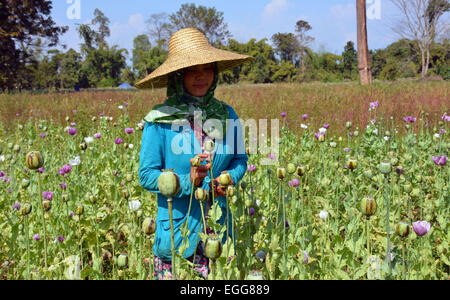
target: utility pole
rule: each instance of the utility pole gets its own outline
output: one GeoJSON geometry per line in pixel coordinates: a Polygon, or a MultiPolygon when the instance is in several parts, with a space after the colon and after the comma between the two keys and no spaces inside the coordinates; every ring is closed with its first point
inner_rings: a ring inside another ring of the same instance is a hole
{"type": "Polygon", "coordinates": [[[370,66],[368,45],[367,34],[367,29],[366,4],[366,0],[356,0],[357,16],[357,30],[358,64],[358,71],[360,75],[360,81],[362,85],[372,84],[372,75],[370,66]]]}

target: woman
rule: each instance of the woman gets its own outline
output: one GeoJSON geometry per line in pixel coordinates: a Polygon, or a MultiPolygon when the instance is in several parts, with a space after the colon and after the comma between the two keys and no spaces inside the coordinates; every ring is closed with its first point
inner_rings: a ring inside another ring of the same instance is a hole
{"type": "MultiPolygon", "coordinates": [[[[155,106],[144,119],[146,123],[142,139],[139,174],[140,183],[146,190],[157,194],[158,205],[157,226],[153,250],[155,257],[155,279],[171,278],[171,236],[167,198],[159,193],[157,182],[163,169],[174,169],[180,180],[180,189],[173,199],[173,223],[175,235],[175,249],[179,249],[183,242],[181,230],[187,220],[192,186],[206,190],[211,194],[211,167],[215,183],[222,171],[228,171],[234,184],[239,182],[246,172],[248,158],[245,152],[241,123],[232,107],[214,98],[214,94],[218,80],[218,73],[249,61],[251,57],[220,50],[211,46],[204,35],[196,29],[189,28],[178,31],[171,37],[169,45],[169,56],[165,63],[147,77],[136,84],[137,88],[156,88],[167,87],[167,99],[163,104],[155,106]],[[215,148],[212,154],[212,161],[202,165],[194,173],[190,161],[197,154],[204,158],[208,157],[205,153],[203,145],[208,138],[215,142],[215,148]]],[[[195,251],[196,263],[204,266],[198,270],[206,278],[208,270],[199,233],[204,231],[200,203],[193,199],[187,226],[190,233],[187,239],[188,243],[183,252],[183,257],[192,260],[195,251]]],[[[226,192],[214,183],[214,195],[222,210],[222,217],[218,222],[224,225],[226,213],[226,192]]]]}

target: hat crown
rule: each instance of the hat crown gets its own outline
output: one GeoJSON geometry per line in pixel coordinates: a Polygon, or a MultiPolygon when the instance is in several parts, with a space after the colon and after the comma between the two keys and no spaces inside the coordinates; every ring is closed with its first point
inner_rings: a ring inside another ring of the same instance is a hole
{"type": "Polygon", "coordinates": [[[211,47],[206,37],[202,32],[197,29],[193,28],[187,28],[177,31],[179,32],[174,33],[170,39],[169,44],[169,57],[173,56],[177,54],[191,52],[201,48],[211,47]]]}

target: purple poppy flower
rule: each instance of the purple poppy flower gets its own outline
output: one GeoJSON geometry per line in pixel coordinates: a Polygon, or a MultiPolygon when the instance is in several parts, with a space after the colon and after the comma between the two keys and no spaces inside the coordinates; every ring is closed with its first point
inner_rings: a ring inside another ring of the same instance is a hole
{"type": "Polygon", "coordinates": [[[98,139],[99,139],[103,136],[99,133],[95,133],[97,134],[94,134],[94,137],[98,139]]]}
{"type": "Polygon", "coordinates": [[[325,123],[323,127],[328,130],[330,126],[331,125],[327,123],[326,125],[325,123]]]}
{"type": "Polygon", "coordinates": [[[429,222],[425,221],[418,221],[413,223],[413,229],[415,233],[419,236],[423,236],[427,234],[430,231],[431,225],[429,222]]]}
{"type": "Polygon", "coordinates": [[[134,131],[134,129],[132,128],[125,128],[125,133],[130,134],[132,134],[134,131]]]}
{"type": "Polygon", "coordinates": [[[256,170],[256,166],[254,165],[249,165],[247,169],[247,171],[252,173],[253,172],[256,170]]]}
{"type": "Polygon", "coordinates": [[[104,113],[100,113],[99,115],[100,117],[104,117],[104,113]]]}
{"type": "Polygon", "coordinates": [[[403,119],[405,123],[414,123],[416,120],[417,119],[411,116],[407,116],[409,117],[404,117],[403,119]]]}
{"type": "Polygon", "coordinates": [[[309,115],[305,114],[303,116],[302,114],[302,119],[305,120],[309,117],[307,116],[309,115]]]}
{"type": "Polygon", "coordinates": [[[326,134],[325,132],[321,132],[319,133],[314,133],[316,140],[323,142],[325,138],[326,134]]]}
{"type": "Polygon", "coordinates": [[[442,120],[445,121],[449,122],[450,120],[450,115],[447,115],[447,113],[444,113],[443,117],[442,115],[442,120]]]}
{"type": "Polygon", "coordinates": [[[289,228],[290,226],[287,220],[286,220],[285,224],[285,228],[289,228]]]}
{"type": "Polygon", "coordinates": [[[438,156],[436,157],[432,156],[432,159],[437,166],[445,166],[447,162],[447,156],[445,155],[443,156],[438,156]]]}
{"type": "Polygon", "coordinates": [[[59,186],[64,190],[66,190],[67,186],[68,185],[64,182],[62,183],[60,183],[59,186]]]}
{"type": "Polygon", "coordinates": [[[58,172],[62,177],[63,175],[64,177],[65,173],[63,169],[59,169],[58,172]]]}
{"type": "Polygon", "coordinates": [[[373,102],[370,103],[370,108],[373,109],[374,109],[378,108],[379,104],[379,102],[377,101],[373,102]]]}
{"type": "Polygon", "coordinates": [[[6,174],[4,171],[0,171],[0,178],[4,177],[6,174]]]}
{"type": "Polygon", "coordinates": [[[33,238],[35,241],[39,241],[41,237],[39,234],[35,234],[33,237],[33,238]]]}
{"type": "Polygon", "coordinates": [[[271,154],[273,153],[269,154],[269,156],[268,157],[273,160],[275,159],[275,154],[271,154]]]}
{"type": "Polygon", "coordinates": [[[350,150],[349,148],[344,148],[344,150],[347,154],[350,150]]]}
{"type": "Polygon", "coordinates": [[[69,173],[72,169],[72,166],[70,165],[63,165],[62,169],[65,174],[69,173]]]}
{"type": "Polygon", "coordinates": [[[53,192],[48,191],[44,191],[42,194],[43,198],[47,200],[51,201],[53,196],[53,192]]]}
{"type": "Polygon", "coordinates": [[[255,214],[255,210],[252,206],[249,210],[249,216],[253,216],[255,214]]]}
{"type": "Polygon", "coordinates": [[[45,171],[44,167],[42,167],[38,169],[38,172],[42,174],[42,173],[46,172],[45,171]]]}
{"type": "Polygon", "coordinates": [[[45,138],[46,137],[46,133],[44,132],[42,133],[40,133],[40,137],[45,138]]]}
{"type": "Polygon", "coordinates": [[[289,181],[289,187],[295,187],[299,186],[299,180],[295,178],[296,179],[294,179],[291,181],[289,181]]]}
{"type": "Polygon", "coordinates": [[[77,129],[73,127],[71,127],[68,129],[68,133],[73,136],[75,136],[77,133],[77,129]]]}
{"type": "Polygon", "coordinates": [[[283,117],[283,118],[287,116],[287,113],[283,112],[282,114],[281,112],[281,117],[283,117]]]}
{"type": "Polygon", "coordinates": [[[62,243],[63,241],[64,243],[65,239],[63,236],[58,236],[57,238],[58,242],[62,243]]]}
{"type": "Polygon", "coordinates": [[[77,124],[73,122],[71,123],[70,124],[71,127],[76,127],[77,125],[77,124]]]}
{"type": "Polygon", "coordinates": [[[309,256],[307,252],[304,250],[302,251],[304,258],[303,264],[308,264],[309,260],[309,256]]]}
{"type": "Polygon", "coordinates": [[[21,204],[17,201],[15,201],[15,203],[13,207],[13,210],[18,210],[16,211],[20,210],[21,206],[21,204]]]}
{"type": "Polygon", "coordinates": [[[116,138],[115,141],[116,144],[118,145],[123,143],[123,140],[119,138],[116,138]]]}

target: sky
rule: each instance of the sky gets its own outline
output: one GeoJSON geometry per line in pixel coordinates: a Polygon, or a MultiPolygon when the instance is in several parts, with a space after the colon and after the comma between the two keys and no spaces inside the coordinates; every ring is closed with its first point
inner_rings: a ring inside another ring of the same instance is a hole
{"type": "MultiPolygon", "coordinates": [[[[67,45],[67,49],[72,48],[79,51],[81,40],[76,32],[77,24],[89,23],[96,8],[100,9],[111,21],[110,28],[111,34],[107,41],[110,45],[117,45],[121,48],[127,48],[130,54],[127,61],[131,59],[133,40],[137,35],[146,33],[147,29],[146,20],[153,14],[165,12],[169,14],[174,13],[185,3],[192,3],[209,7],[215,7],[217,11],[224,12],[224,19],[233,38],[241,42],[247,42],[253,38],[258,40],[266,38],[270,41],[272,35],[279,32],[285,33],[294,32],[296,21],[305,20],[311,25],[312,29],[308,34],[316,39],[311,46],[314,51],[324,51],[341,54],[347,42],[352,41],[356,44],[356,0],[220,0],[130,0],[126,1],[112,0],[59,0],[52,1],[53,7],[51,15],[56,24],[62,26],[69,25],[69,31],[62,36],[61,42],[67,45]]],[[[391,22],[397,11],[389,0],[366,0],[368,18],[367,23],[369,49],[375,49],[384,48],[398,38],[391,29],[391,22]]]]}

